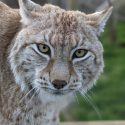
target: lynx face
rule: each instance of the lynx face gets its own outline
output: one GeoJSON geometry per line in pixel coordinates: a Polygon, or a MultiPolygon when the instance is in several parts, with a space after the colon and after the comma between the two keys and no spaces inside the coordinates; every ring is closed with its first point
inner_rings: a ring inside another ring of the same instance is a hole
{"type": "Polygon", "coordinates": [[[49,5],[41,6],[34,3],[30,1],[20,0],[20,13],[22,18],[21,23],[22,21],[22,27],[20,31],[17,35],[14,40],[14,44],[11,48],[9,57],[12,70],[14,74],[16,82],[20,85],[23,91],[27,90],[31,90],[31,91],[35,89],[39,95],[44,94],[44,98],[48,94],[52,96],[59,96],[66,95],[75,91],[81,91],[85,92],[93,86],[96,80],[102,71],[103,69],[103,50],[102,46],[97,37],[101,33],[106,22],[111,13],[112,8],[108,9],[108,10],[88,15],[78,11],[66,11],[55,6],[49,5]]]}

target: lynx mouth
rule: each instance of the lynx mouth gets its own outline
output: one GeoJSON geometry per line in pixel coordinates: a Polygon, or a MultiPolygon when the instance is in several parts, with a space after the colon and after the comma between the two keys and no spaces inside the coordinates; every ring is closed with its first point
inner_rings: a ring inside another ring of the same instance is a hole
{"type": "Polygon", "coordinates": [[[45,89],[43,90],[51,94],[58,96],[65,95],[75,91],[74,89],[70,89],[62,90],[57,90],[45,87],[42,87],[42,89],[45,89]]]}

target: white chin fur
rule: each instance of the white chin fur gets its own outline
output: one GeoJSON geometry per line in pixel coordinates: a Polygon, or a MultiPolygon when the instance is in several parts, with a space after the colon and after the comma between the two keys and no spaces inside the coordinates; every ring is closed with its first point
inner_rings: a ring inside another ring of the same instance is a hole
{"type": "Polygon", "coordinates": [[[63,108],[67,106],[73,99],[73,94],[71,93],[65,95],[61,95],[55,96],[57,95],[52,94],[41,89],[38,96],[39,96],[39,99],[44,103],[46,103],[44,104],[51,102],[49,103],[54,103],[60,105],[61,107],[59,108],[63,108]]]}

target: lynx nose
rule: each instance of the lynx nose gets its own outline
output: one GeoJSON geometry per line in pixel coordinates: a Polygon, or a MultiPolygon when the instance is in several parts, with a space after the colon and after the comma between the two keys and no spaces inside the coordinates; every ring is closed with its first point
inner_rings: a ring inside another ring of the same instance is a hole
{"type": "Polygon", "coordinates": [[[63,80],[54,80],[52,83],[55,88],[57,89],[61,89],[68,84],[67,83],[67,82],[63,80]]]}

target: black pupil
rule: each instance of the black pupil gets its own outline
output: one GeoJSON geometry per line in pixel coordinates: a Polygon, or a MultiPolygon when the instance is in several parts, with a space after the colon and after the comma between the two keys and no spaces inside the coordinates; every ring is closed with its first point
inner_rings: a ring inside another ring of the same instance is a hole
{"type": "Polygon", "coordinates": [[[46,46],[44,44],[43,49],[46,49],[46,46]]]}
{"type": "Polygon", "coordinates": [[[78,53],[81,54],[81,50],[78,50],[78,53]]]}

